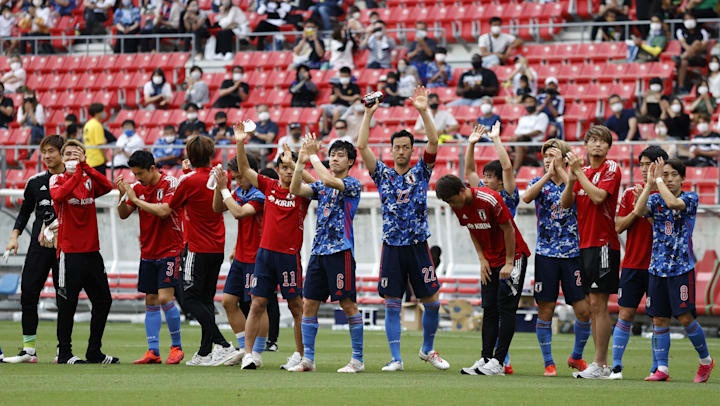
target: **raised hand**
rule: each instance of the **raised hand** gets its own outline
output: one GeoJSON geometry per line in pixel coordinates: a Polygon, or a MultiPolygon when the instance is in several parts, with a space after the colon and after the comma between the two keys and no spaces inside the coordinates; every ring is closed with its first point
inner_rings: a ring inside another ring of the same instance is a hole
{"type": "Polygon", "coordinates": [[[474,144],[480,141],[487,133],[487,128],[480,124],[475,124],[473,127],[472,132],[469,137],[468,142],[474,144]]]}
{"type": "Polygon", "coordinates": [[[283,152],[281,156],[281,160],[284,164],[289,165],[294,167],[294,162],[292,158],[292,151],[289,146],[288,144],[282,144],[283,152]]]}
{"type": "Polygon", "coordinates": [[[429,91],[423,86],[419,86],[415,88],[414,95],[410,99],[414,107],[419,111],[423,111],[427,110],[428,104],[428,99],[429,91]]]}
{"type": "Polygon", "coordinates": [[[211,171],[213,171],[213,176],[215,176],[216,182],[216,189],[221,190],[226,189],[228,184],[228,179],[226,173],[223,169],[215,168],[211,171]]]}
{"type": "Polygon", "coordinates": [[[233,128],[236,141],[236,142],[240,143],[241,141],[243,144],[248,137],[248,135],[245,131],[244,125],[243,122],[237,122],[239,123],[235,123],[233,128]]]}
{"type": "Polygon", "coordinates": [[[489,137],[494,141],[499,140],[500,138],[500,125],[501,127],[500,121],[496,121],[491,130],[489,134],[489,137]]]}
{"type": "Polygon", "coordinates": [[[653,178],[662,178],[664,170],[664,167],[665,163],[663,158],[658,158],[655,163],[655,167],[651,169],[648,173],[650,174],[652,173],[653,178]]]}
{"type": "Polygon", "coordinates": [[[568,164],[570,167],[571,172],[575,172],[581,170],[584,163],[584,161],[582,157],[577,156],[572,152],[568,152],[567,156],[567,160],[568,164]]]}
{"type": "Polygon", "coordinates": [[[305,140],[302,145],[300,151],[298,155],[298,164],[304,166],[308,162],[309,158],[313,153],[309,151],[312,149],[311,144],[312,142],[309,134],[305,136],[305,140]]]}
{"type": "Polygon", "coordinates": [[[191,168],[191,164],[189,159],[184,159],[182,162],[182,169],[185,170],[190,170],[191,168]]]}
{"type": "Polygon", "coordinates": [[[312,155],[318,153],[320,149],[320,144],[315,133],[308,133],[305,137],[307,148],[308,155],[312,155]]]}

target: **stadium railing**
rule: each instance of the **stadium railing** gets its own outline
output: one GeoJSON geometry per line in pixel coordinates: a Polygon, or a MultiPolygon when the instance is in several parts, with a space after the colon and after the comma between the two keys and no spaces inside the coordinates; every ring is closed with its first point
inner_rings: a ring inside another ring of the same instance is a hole
{"type": "MultiPolygon", "coordinates": [[[[107,42],[120,39],[145,40],[154,40],[155,44],[155,50],[160,50],[160,42],[163,40],[190,40],[192,44],[190,53],[194,58],[195,54],[195,35],[191,33],[181,33],[173,34],[170,33],[166,34],[144,34],[122,35],[109,34],[105,35],[81,35],[35,36],[3,37],[3,41],[0,41],[0,53],[5,53],[5,40],[16,41],[32,41],[34,46],[34,55],[38,55],[40,50],[39,44],[43,42],[49,42],[58,41],[84,44],[86,56],[90,53],[90,44],[98,41],[107,42]]],[[[125,53],[124,50],[125,42],[121,41],[121,53],[125,53]]],[[[106,46],[103,51],[108,51],[106,46]]],[[[76,51],[73,55],[79,54],[76,51]]]]}

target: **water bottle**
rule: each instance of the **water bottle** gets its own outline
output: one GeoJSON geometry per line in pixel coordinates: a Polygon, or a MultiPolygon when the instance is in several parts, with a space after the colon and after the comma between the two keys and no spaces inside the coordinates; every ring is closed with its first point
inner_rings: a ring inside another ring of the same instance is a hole
{"type": "MultiPolygon", "coordinates": [[[[214,170],[211,170],[207,181],[206,186],[208,189],[213,190],[216,188],[217,183],[216,179],[214,175],[214,170]]],[[[223,171],[221,163],[220,165],[219,163],[214,169],[219,171],[223,171]]]]}

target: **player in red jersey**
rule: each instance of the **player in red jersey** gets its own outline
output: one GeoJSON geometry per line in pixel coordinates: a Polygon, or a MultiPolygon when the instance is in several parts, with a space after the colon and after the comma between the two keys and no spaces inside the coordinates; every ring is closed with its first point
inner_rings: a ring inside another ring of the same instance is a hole
{"type": "Polygon", "coordinates": [[[86,362],[72,354],[71,340],[74,316],[80,291],[84,289],[92,305],[91,313],[90,334],[86,354],[87,363],[115,364],[119,362],[118,358],[107,356],[101,352],[102,338],[112,301],[99,244],[95,199],[112,191],[112,183],[102,174],[89,166],[85,160],[85,148],[78,140],[68,140],[63,146],[61,152],[66,169],[65,173],[54,175],[50,178],[50,193],[59,222],[57,241],[57,252],[60,270],[52,275],[57,288],[56,295],[58,310],[58,352],[56,364],[78,364],[86,362]]]}
{"type": "Polygon", "coordinates": [[[504,375],[503,363],[505,359],[514,334],[516,313],[523,286],[527,262],[530,252],[514,222],[511,215],[500,194],[486,187],[468,188],[456,175],[446,175],[437,181],[436,196],[449,204],[458,218],[461,225],[467,227],[477,252],[481,267],[481,279],[483,286],[481,293],[484,316],[482,331],[482,358],[469,367],[461,370],[461,374],[478,375],[504,375]]]}
{"type": "Polygon", "coordinates": [[[180,178],[177,188],[169,203],[169,207],[174,210],[184,208],[184,212],[188,250],[184,270],[184,306],[200,323],[202,331],[201,347],[186,364],[193,366],[215,366],[222,365],[235,356],[238,352],[224,339],[215,322],[214,299],[219,272],[224,259],[225,226],[222,214],[214,212],[212,208],[214,189],[207,186],[211,172],[210,163],[215,150],[213,141],[205,136],[196,136],[187,141],[186,148],[187,155],[194,169],[180,178]]]}
{"type": "Polygon", "coordinates": [[[617,292],[619,283],[620,245],[614,221],[622,174],[617,162],[605,159],[612,144],[612,134],[607,127],[599,125],[591,127],[586,133],[584,140],[590,165],[583,167],[583,159],[570,152],[566,155],[570,170],[561,198],[561,206],[568,210],[575,202],[578,215],[578,227],[580,243],[581,277],[583,287],[589,294],[592,328],[592,333],[596,349],[594,362],[584,370],[573,374],[576,378],[595,379],[605,379],[612,373],[607,365],[608,345],[612,326],[607,306],[609,295],[617,292]]]}
{"type": "Polygon", "coordinates": [[[183,247],[182,230],[178,213],[170,209],[169,204],[177,185],[177,179],[158,170],[152,153],[145,151],[136,151],[130,156],[128,163],[137,181],[131,185],[127,184],[121,175],[115,182],[121,197],[117,209],[121,219],[127,219],[137,207],[140,219],[140,235],[141,257],[138,279],[138,290],[146,295],[146,309],[145,322],[148,350],[142,358],[133,363],[138,364],[157,364],[162,362],[159,352],[159,335],[162,323],[161,309],[164,311],[172,341],[170,352],[165,364],[178,364],[184,357],[181,343],[180,314],[174,300],[175,289],[179,286],[180,259],[183,247]]]}

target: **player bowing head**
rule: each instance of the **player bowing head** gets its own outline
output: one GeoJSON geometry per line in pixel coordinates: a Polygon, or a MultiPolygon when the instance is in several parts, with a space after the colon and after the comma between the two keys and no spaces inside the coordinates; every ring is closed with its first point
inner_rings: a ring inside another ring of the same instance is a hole
{"type": "Polygon", "coordinates": [[[151,152],[145,151],[136,151],[128,162],[128,165],[137,181],[143,186],[146,186],[154,184],[158,181],[161,175],[155,164],[155,160],[151,152]]]}

